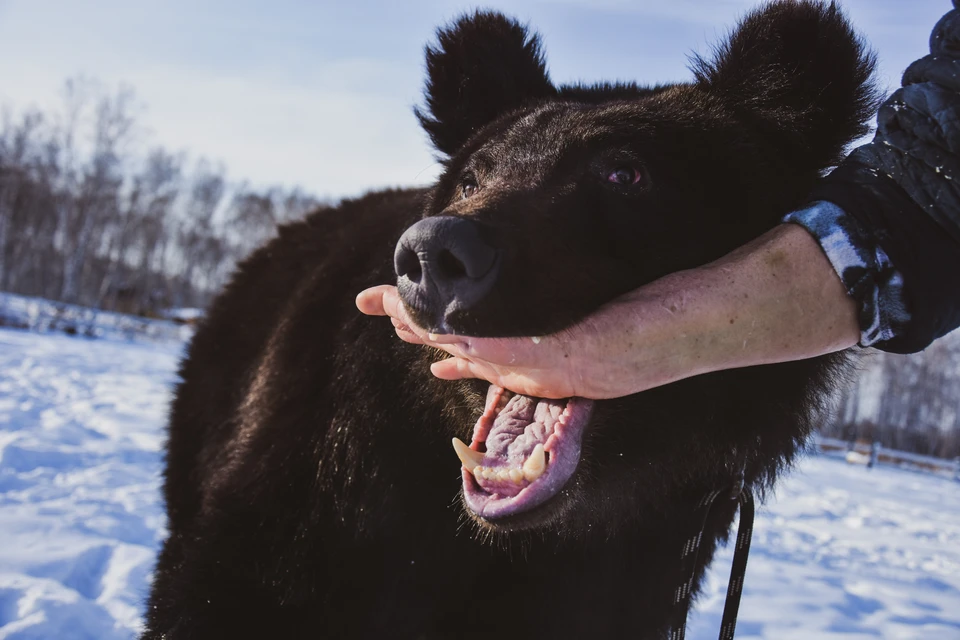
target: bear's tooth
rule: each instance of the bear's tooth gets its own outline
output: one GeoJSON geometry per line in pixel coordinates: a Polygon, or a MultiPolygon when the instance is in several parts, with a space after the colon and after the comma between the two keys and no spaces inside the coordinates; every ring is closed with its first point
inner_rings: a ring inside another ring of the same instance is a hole
{"type": "Polygon", "coordinates": [[[512,468],[509,472],[509,476],[511,481],[515,484],[520,484],[524,477],[523,473],[520,469],[512,468]]]}
{"type": "Polygon", "coordinates": [[[545,470],[546,462],[545,453],[543,444],[538,443],[533,450],[528,458],[523,465],[523,474],[526,479],[531,482],[535,480],[541,476],[545,470]]]}
{"type": "Polygon", "coordinates": [[[502,481],[506,481],[510,478],[509,470],[505,469],[500,469],[497,473],[497,478],[502,481]]]}
{"type": "Polygon", "coordinates": [[[505,391],[505,390],[495,385],[491,385],[488,390],[485,402],[485,409],[482,418],[492,418],[501,410],[501,406],[503,402],[502,397],[505,391]]]}
{"type": "Polygon", "coordinates": [[[479,479],[482,478],[483,474],[483,467],[478,465],[474,468],[472,472],[475,478],[479,479]]]}
{"type": "Polygon", "coordinates": [[[484,456],[484,454],[480,452],[471,449],[459,439],[455,437],[452,441],[455,451],[465,468],[472,469],[482,464],[484,456]]]}
{"type": "Polygon", "coordinates": [[[554,432],[556,433],[551,434],[544,445],[544,450],[547,452],[551,452],[555,446],[558,439],[558,433],[554,432]]]}

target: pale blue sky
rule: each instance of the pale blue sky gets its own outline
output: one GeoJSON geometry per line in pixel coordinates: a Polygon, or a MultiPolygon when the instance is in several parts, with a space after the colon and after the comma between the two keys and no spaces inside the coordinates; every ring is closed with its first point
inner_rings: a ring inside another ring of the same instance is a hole
{"type": "MultiPolygon", "coordinates": [[[[425,183],[437,173],[432,153],[410,110],[420,99],[423,76],[422,48],[438,25],[475,6],[494,7],[527,22],[543,35],[551,77],[557,82],[624,79],[648,83],[689,79],[687,53],[702,52],[723,36],[745,10],[757,4],[754,0],[529,0],[474,3],[457,0],[433,0],[426,2],[356,1],[351,2],[152,0],[0,0],[0,104],[48,106],[55,103],[64,79],[83,73],[115,87],[122,82],[133,86],[147,108],[140,120],[150,128],[149,142],[224,161],[232,178],[267,184],[300,185],[321,196],[352,195],[374,187],[425,183]]],[[[882,82],[893,88],[906,64],[925,53],[929,31],[950,5],[949,0],[850,0],[841,3],[880,56],[882,82]]]]}

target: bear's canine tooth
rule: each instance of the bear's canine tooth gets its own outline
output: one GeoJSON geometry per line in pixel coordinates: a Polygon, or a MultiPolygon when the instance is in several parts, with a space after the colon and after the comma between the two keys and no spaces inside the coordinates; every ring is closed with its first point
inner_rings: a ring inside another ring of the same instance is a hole
{"type": "Polygon", "coordinates": [[[523,474],[526,479],[531,482],[535,480],[541,476],[545,470],[546,462],[545,453],[543,444],[538,443],[533,450],[528,458],[523,465],[523,474]]]}
{"type": "Polygon", "coordinates": [[[455,451],[465,468],[469,470],[481,465],[485,454],[471,449],[464,443],[460,439],[455,437],[452,441],[455,451]]]}

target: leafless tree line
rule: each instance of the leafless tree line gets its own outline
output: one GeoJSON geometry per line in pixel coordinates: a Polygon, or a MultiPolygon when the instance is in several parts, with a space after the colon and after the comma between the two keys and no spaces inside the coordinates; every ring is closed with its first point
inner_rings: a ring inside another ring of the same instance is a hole
{"type": "Polygon", "coordinates": [[[272,235],[278,223],[299,217],[320,203],[297,189],[272,188],[261,190],[228,182],[223,166],[158,147],[144,149],[145,134],[138,121],[140,109],[132,91],[126,87],[110,93],[93,81],[80,79],[66,82],[59,107],[48,112],[32,109],[20,112],[4,107],[0,113],[0,290],[95,307],[150,315],[167,306],[203,306],[224,282],[237,261],[272,235]]]}
{"type": "Polygon", "coordinates": [[[908,356],[875,352],[865,357],[860,378],[841,398],[835,420],[822,429],[823,435],[850,440],[860,439],[879,442],[885,447],[945,458],[960,457],[960,332],[956,332],[936,342],[921,353],[908,356]]]}

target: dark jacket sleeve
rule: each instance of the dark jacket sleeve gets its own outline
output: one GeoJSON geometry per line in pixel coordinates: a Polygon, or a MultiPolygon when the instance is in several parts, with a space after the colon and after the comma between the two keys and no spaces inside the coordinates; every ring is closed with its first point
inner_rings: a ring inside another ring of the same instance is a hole
{"type": "Polygon", "coordinates": [[[874,141],[855,150],[837,169],[821,182],[812,195],[812,200],[834,203],[870,233],[902,277],[902,293],[909,318],[892,338],[872,345],[889,352],[906,353],[920,351],[937,338],[960,326],[960,10],[947,13],[934,28],[930,41],[930,54],[909,66],[903,77],[902,86],[883,104],[878,115],[878,128],[874,141]]]}

